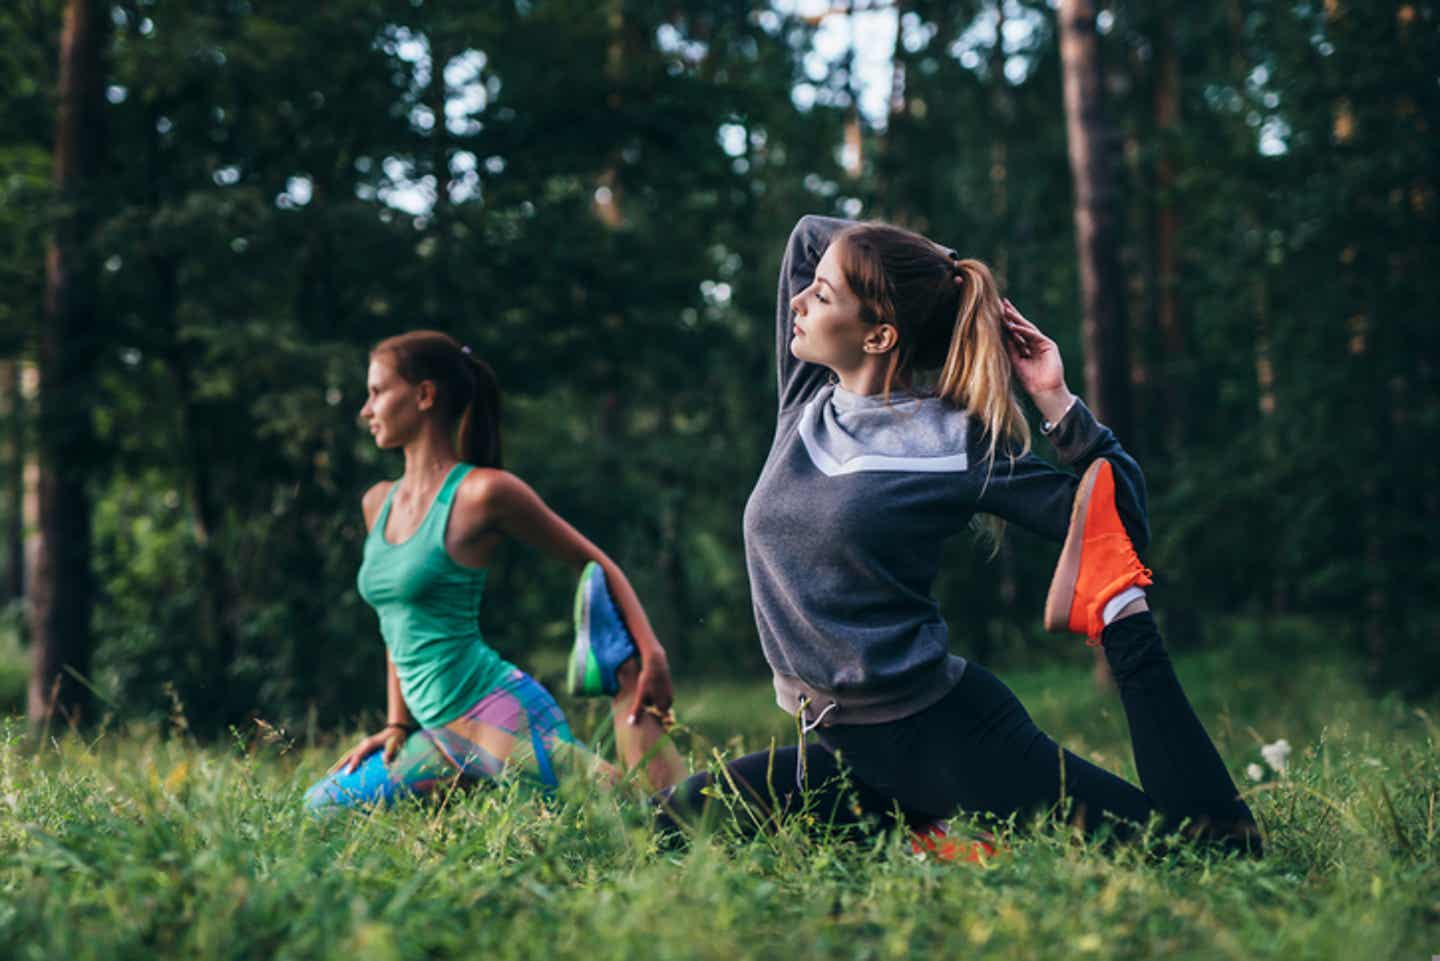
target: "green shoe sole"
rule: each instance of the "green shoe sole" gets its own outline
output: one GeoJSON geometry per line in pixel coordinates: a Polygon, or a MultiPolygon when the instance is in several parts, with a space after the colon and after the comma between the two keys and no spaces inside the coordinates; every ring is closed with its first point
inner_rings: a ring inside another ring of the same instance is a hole
{"type": "Polygon", "coordinates": [[[592,569],[599,570],[599,565],[591,560],[582,571],[573,604],[573,622],[575,637],[567,668],[567,688],[572,696],[596,696],[606,694],[599,665],[590,645],[590,626],[589,593],[586,588],[587,582],[592,575],[592,569]]]}

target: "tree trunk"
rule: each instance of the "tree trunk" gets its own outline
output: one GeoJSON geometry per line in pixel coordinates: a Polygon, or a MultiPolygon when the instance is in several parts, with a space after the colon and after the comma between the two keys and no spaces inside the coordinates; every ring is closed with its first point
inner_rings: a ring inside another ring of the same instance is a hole
{"type": "Polygon", "coordinates": [[[1005,72],[1004,31],[1005,26],[1004,3],[997,5],[996,37],[990,60],[991,101],[994,117],[991,127],[991,160],[989,174],[995,235],[997,240],[992,250],[991,266],[996,280],[1002,290],[1006,287],[1008,276],[1008,197],[1007,189],[1008,167],[1008,151],[1007,136],[1013,110],[1005,72]]]}
{"type": "MultiPolygon", "coordinates": [[[[30,593],[37,581],[36,572],[40,555],[39,487],[40,467],[36,449],[32,444],[23,453],[21,468],[21,543],[22,562],[21,577],[28,610],[30,593]]],[[[37,402],[33,391],[38,387],[38,367],[28,366],[22,372],[22,389],[27,402],[33,409],[37,402]],[[29,385],[26,389],[27,373],[29,385]]]]}
{"type": "MultiPolygon", "coordinates": [[[[887,108],[888,114],[884,136],[876,138],[875,147],[876,161],[874,177],[875,195],[886,198],[887,215],[898,223],[915,223],[910,203],[906,202],[903,176],[896,175],[907,168],[908,152],[905,148],[906,137],[911,124],[911,93],[907,86],[914,81],[911,66],[914,58],[903,42],[904,29],[897,29],[891,52],[892,89],[887,108]]],[[[894,0],[896,22],[903,23],[914,0],[894,0]]]]}
{"type": "MultiPolygon", "coordinates": [[[[1096,413],[1124,442],[1133,443],[1124,286],[1118,251],[1118,214],[1114,171],[1110,155],[1111,134],[1104,109],[1104,93],[1094,0],[1062,0],[1058,14],[1068,149],[1075,199],[1075,224],[1082,299],[1082,342],[1084,350],[1085,392],[1096,413]]],[[[1106,689],[1114,684],[1106,662],[1097,650],[1091,663],[1095,686],[1106,689]]]]}
{"type": "MultiPolygon", "coordinates": [[[[606,82],[610,89],[607,100],[617,126],[627,122],[622,112],[625,107],[633,65],[646,47],[646,39],[640,24],[632,17],[627,17],[623,0],[609,0],[607,17],[610,34],[604,73],[606,82]]],[[[620,152],[617,148],[610,151],[606,165],[598,177],[592,206],[597,218],[609,228],[618,229],[626,224],[623,206],[623,187],[620,171],[620,152]]]]}
{"type": "Polygon", "coordinates": [[[94,256],[90,246],[95,220],[96,183],[102,167],[104,100],[103,54],[109,20],[107,8],[90,0],[68,0],[65,10],[61,41],[54,174],[61,210],[46,260],[44,322],[37,341],[40,382],[37,440],[39,463],[39,543],[31,592],[32,667],[26,712],[33,727],[48,723],[57,713],[73,724],[81,720],[88,705],[88,690],[74,676],[88,674],[94,592],[90,564],[90,507],[86,487],[96,442],[89,417],[99,334],[94,256]]]}
{"type": "MultiPolygon", "coordinates": [[[[659,549],[656,563],[669,603],[671,621],[664,634],[671,660],[676,663],[686,663],[694,653],[693,634],[698,620],[689,583],[686,536],[688,532],[686,521],[690,512],[683,470],[665,469],[660,472],[661,493],[659,509],[659,549]]],[[[673,436],[675,416],[670,397],[662,401],[657,433],[663,445],[673,436]]]]}
{"type": "Polygon", "coordinates": [[[3,413],[3,440],[0,444],[0,473],[3,477],[5,504],[5,535],[4,564],[3,599],[7,601],[22,598],[25,592],[24,511],[24,434],[25,422],[18,361],[8,360],[0,363],[0,409],[3,413]]]}
{"type": "Polygon", "coordinates": [[[1179,311],[1177,288],[1178,276],[1177,268],[1179,219],[1175,201],[1176,179],[1174,135],[1179,123],[1180,95],[1179,57],[1170,23],[1161,21],[1157,26],[1156,43],[1158,50],[1154,108],[1159,150],[1156,168],[1156,189],[1158,200],[1155,229],[1155,244],[1157,300],[1156,318],[1166,361],[1161,366],[1164,382],[1162,391],[1166,416],[1165,433],[1173,447],[1185,442],[1188,426],[1187,337],[1179,311]]]}
{"type": "Polygon", "coordinates": [[[1085,391],[1098,416],[1125,442],[1133,443],[1125,314],[1125,291],[1119,256],[1118,217],[1114,167],[1110,157],[1111,136],[1104,109],[1102,78],[1093,0],[1061,0],[1059,23],[1068,148],[1075,198],[1075,221],[1083,311],[1082,337],[1085,354],[1085,391]]]}
{"type": "Polygon", "coordinates": [[[155,323],[168,331],[169,343],[163,358],[180,397],[177,452],[192,514],[192,532],[199,557],[200,592],[197,646],[213,657],[204,696],[209,703],[207,714],[227,724],[241,724],[251,706],[249,691],[238,689],[234,668],[240,652],[235,596],[223,554],[222,532],[224,505],[215,489],[214,464],[216,430],[207,420],[204,403],[197,400],[195,373],[200,361],[182,339],[178,317],[180,296],[178,288],[180,264],[176,256],[156,255],[151,260],[153,282],[151,286],[155,323]]]}
{"type": "Polygon", "coordinates": [[[452,175],[450,167],[452,146],[450,140],[446,114],[449,93],[444,71],[452,57],[451,40],[442,14],[434,17],[428,35],[431,64],[430,82],[427,92],[427,103],[434,117],[430,140],[431,157],[430,164],[435,181],[435,202],[431,212],[432,225],[431,234],[435,242],[429,274],[432,286],[430,300],[436,327],[443,327],[442,318],[453,316],[456,300],[450,283],[452,205],[451,200],[452,175]]]}
{"type": "Polygon", "coordinates": [[[856,47],[856,34],[853,0],[848,0],[843,10],[850,33],[850,39],[843,62],[849,104],[844,127],[844,139],[842,157],[844,172],[852,179],[858,179],[864,171],[864,131],[858,103],[860,94],[860,86],[856,79],[855,61],[856,47]]]}

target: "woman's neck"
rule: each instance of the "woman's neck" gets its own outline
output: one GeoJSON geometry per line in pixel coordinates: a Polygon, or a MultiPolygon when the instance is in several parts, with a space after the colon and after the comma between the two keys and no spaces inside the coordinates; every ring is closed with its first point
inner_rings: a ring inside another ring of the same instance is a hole
{"type": "Polygon", "coordinates": [[[864,396],[880,394],[884,390],[885,374],[889,363],[883,357],[873,355],[868,357],[856,367],[848,370],[832,369],[839,379],[839,386],[851,393],[864,396]]]}
{"type": "Polygon", "coordinates": [[[455,465],[459,459],[450,439],[433,430],[426,430],[403,448],[405,466],[402,481],[408,491],[424,491],[438,483],[455,465]]]}

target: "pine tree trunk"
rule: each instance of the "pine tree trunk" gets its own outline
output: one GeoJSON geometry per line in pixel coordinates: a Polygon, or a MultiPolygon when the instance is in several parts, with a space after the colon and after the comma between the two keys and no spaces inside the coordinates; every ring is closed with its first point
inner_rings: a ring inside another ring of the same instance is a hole
{"type": "Polygon", "coordinates": [[[438,14],[432,22],[428,35],[431,63],[431,73],[427,96],[427,103],[434,117],[430,138],[431,157],[430,164],[435,181],[435,202],[431,212],[432,224],[431,235],[435,242],[430,273],[432,313],[437,327],[444,327],[443,318],[452,315],[456,301],[451,284],[452,210],[451,195],[452,177],[450,167],[452,149],[446,115],[448,92],[445,70],[452,57],[451,41],[442,19],[438,14]]]}
{"type": "Polygon", "coordinates": [[[173,256],[157,255],[151,259],[152,273],[151,296],[156,327],[168,330],[169,344],[163,358],[179,396],[177,453],[192,514],[192,531],[198,555],[201,590],[198,606],[197,647],[211,656],[205,696],[209,715],[227,724],[242,723],[250,706],[250,692],[237,688],[234,668],[240,652],[235,593],[224,561],[222,536],[224,506],[216,491],[213,469],[216,429],[208,422],[204,405],[199,401],[195,374],[199,361],[181,338],[178,319],[180,262],[173,256]]]}
{"type": "Polygon", "coordinates": [[[16,360],[0,361],[0,409],[3,413],[3,440],[0,444],[0,473],[3,477],[5,505],[5,537],[4,562],[3,599],[8,601],[23,598],[25,587],[24,520],[24,402],[20,387],[19,364],[16,360]]]}
{"type": "Polygon", "coordinates": [[[32,726],[47,724],[56,714],[73,724],[81,721],[88,705],[88,691],[74,676],[88,674],[94,592],[90,564],[90,506],[86,486],[96,443],[89,416],[99,329],[93,252],[90,248],[103,141],[103,56],[109,19],[107,8],[90,0],[69,0],[65,9],[59,65],[59,99],[53,172],[62,210],[46,260],[44,322],[37,341],[40,382],[37,440],[39,463],[39,542],[30,596],[33,663],[26,710],[32,726]]]}
{"type": "MultiPolygon", "coordinates": [[[[625,104],[629,64],[637,52],[636,25],[626,18],[624,0],[609,0],[608,20],[610,32],[605,71],[605,78],[610,90],[607,100],[617,123],[623,122],[620,112],[625,104]]],[[[605,168],[598,178],[593,208],[596,215],[608,228],[617,229],[625,224],[619,168],[620,158],[618,150],[612,150],[605,168]]]]}
{"type": "Polygon", "coordinates": [[[864,170],[864,130],[859,108],[860,86],[857,80],[855,67],[856,55],[856,34],[854,16],[855,5],[853,0],[846,0],[844,7],[833,7],[831,13],[843,14],[851,37],[842,61],[842,69],[845,75],[848,104],[843,130],[842,167],[847,177],[858,180],[864,170]]]}
{"type": "Polygon", "coordinates": [[[1007,184],[1008,172],[1008,152],[1007,135],[1013,111],[1005,73],[1004,30],[1005,26],[1004,3],[997,5],[996,36],[990,62],[991,98],[994,120],[991,126],[991,161],[989,174],[995,235],[999,240],[993,248],[991,264],[995,278],[1003,291],[1006,286],[1008,275],[1008,246],[1005,241],[1009,234],[1007,221],[1009,216],[1007,184]]]}
{"type": "Polygon", "coordinates": [[[1083,311],[1083,343],[1085,351],[1085,391],[1098,416],[1125,442],[1133,443],[1125,314],[1125,291],[1119,256],[1118,206],[1109,127],[1106,116],[1093,0],[1064,0],[1058,10],[1068,148],[1075,198],[1075,221],[1083,311]]]}
{"type": "MultiPolygon", "coordinates": [[[[915,219],[894,174],[906,164],[903,133],[911,123],[910,109],[911,97],[907,86],[911,82],[911,67],[914,58],[903,43],[903,30],[897,30],[891,51],[892,83],[885,134],[876,140],[877,163],[875,175],[876,195],[887,198],[888,215],[900,223],[913,223],[915,219]]],[[[913,0],[896,0],[894,5],[897,22],[904,23],[913,0]]]]}
{"type": "MultiPolygon", "coordinates": [[[[693,632],[698,620],[689,581],[687,558],[687,519],[691,513],[683,470],[661,469],[659,478],[662,492],[659,508],[659,549],[656,563],[667,596],[670,618],[664,633],[672,662],[685,664],[695,651],[693,632]]],[[[675,415],[670,397],[662,401],[657,435],[662,444],[667,446],[674,433],[675,415]]]]}
{"type": "MultiPolygon", "coordinates": [[[[1082,299],[1082,341],[1084,349],[1085,392],[1096,413],[1124,442],[1133,443],[1124,284],[1119,258],[1118,211],[1114,171],[1110,156],[1110,131],[1106,117],[1095,8],[1093,0],[1063,0],[1058,12],[1068,150],[1075,198],[1075,224],[1082,299]]],[[[1096,687],[1107,688],[1114,685],[1106,661],[1097,653],[1091,664],[1096,687]]]]}
{"type": "Polygon", "coordinates": [[[1164,382],[1162,394],[1165,400],[1166,434],[1172,444],[1184,443],[1188,429],[1188,380],[1186,372],[1187,337],[1179,311],[1177,269],[1179,220],[1174,196],[1177,182],[1173,136],[1179,124],[1180,98],[1179,58],[1173,34],[1167,22],[1161,22],[1157,28],[1158,69],[1154,108],[1159,147],[1156,174],[1158,201],[1156,224],[1157,323],[1166,361],[1161,367],[1164,382]]]}

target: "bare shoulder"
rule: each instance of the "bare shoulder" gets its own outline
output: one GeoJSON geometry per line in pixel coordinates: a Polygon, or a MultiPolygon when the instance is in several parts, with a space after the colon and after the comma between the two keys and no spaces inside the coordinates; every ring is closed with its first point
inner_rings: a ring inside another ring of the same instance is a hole
{"type": "Polygon", "coordinates": [[[394,483],[388,480],[376,483],[362,496],[362,509],[367,529],[372,527],[384,501],[394,483]]]}
{"type": "Polygon", "coordinates": [[[461,507],[466,515],[486,523],[496,520],[511,512],[534,494],[527,484],[516,475],[504,470],[493,468],[477,467],[467,474],[457,492],[457,506],[461,507]]]}
{"type": "Polygon", "coordinates": [[[468,504],[480,506],[503,500],[514,493],[520,479],[506,470],[486,467],[476,467],[469,471],[460,485],[457,492],[459,498],[468,504]]]}

